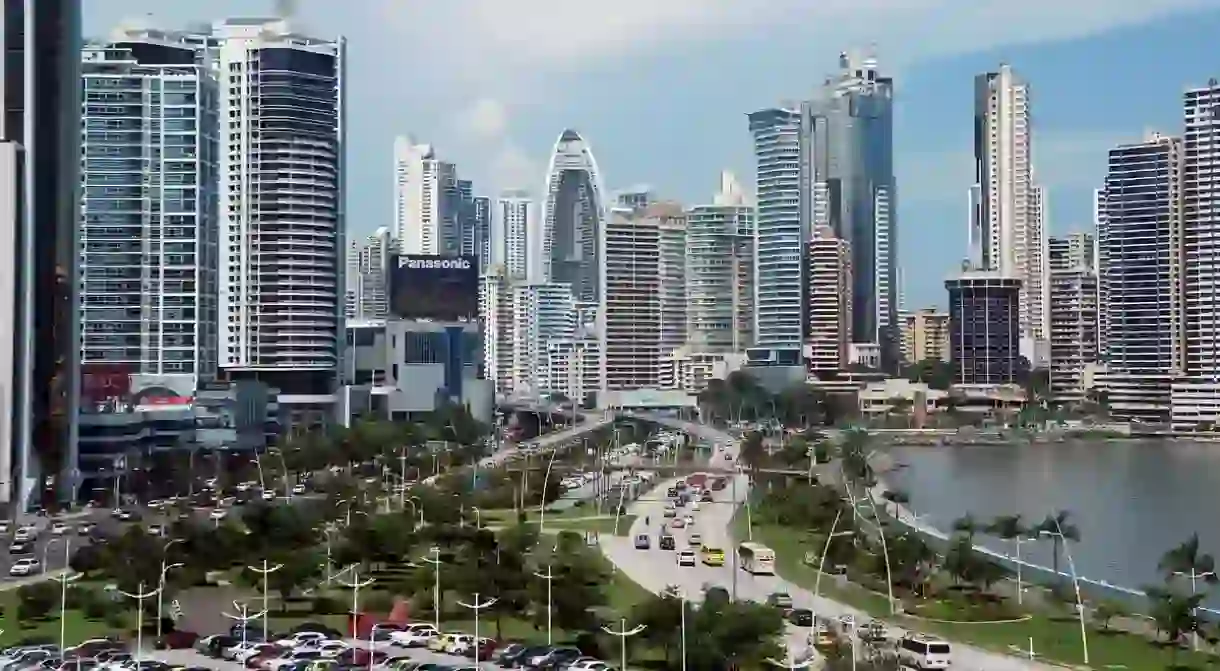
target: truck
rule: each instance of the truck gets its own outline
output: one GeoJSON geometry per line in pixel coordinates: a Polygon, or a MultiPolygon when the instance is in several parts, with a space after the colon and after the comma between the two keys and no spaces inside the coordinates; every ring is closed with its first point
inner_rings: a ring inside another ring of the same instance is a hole
{"type": "Polygon", "coordinates": [[[686,481],[688,487],[698,490],[702,490],[706,488],[707,482],[709,476],[704,473],[696,473],[689,476],[686,481]]]}

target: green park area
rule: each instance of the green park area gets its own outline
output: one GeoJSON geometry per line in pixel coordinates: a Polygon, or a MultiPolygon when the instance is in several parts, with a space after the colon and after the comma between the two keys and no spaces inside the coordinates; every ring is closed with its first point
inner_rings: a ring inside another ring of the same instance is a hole
{"type": "Polygon", "coordinates": [[[1164,584],[1147,587],[1147,604],[1085,600],[1084,637],[1072,583],[1030,586],[1017,604],[1015,577],[1008,567],[972,548],[985,536],[1004,541],[1042,542],[1052,545],[1057,560],[1065,542],[1079,542],[1080,533],[1065,510],[1033,524],[1012,515],[984,521],[965,516],[955,522],[948,542],[916,533],[885,515],[886,505],[862,503],[877,481],[868,462],[868,438],[863,432],[848,432],[835,450],[836,459],[818,471],[826,481],[775,477],[766,485],[756,487],[748,520],[743,510],[734,520],[734,535],[743,541],[748,534],[776,551],[778,573],[793,583],[902,627],[1008,654],[1028,654],[1031,642],[1037,659],[1080,668],[1109,669],[1199,669],[1219,667],[1220,627],[1195,618],[1203,592],[1192,595],[1190,581],[1181,575],[1213,573],[1214,558],[1200,552],[1197,537],[1167,551],[1158,568],[1164,584]],[[892,614],[887,594],[891,589],[902,614],[892,614]],[[819,564],[825,572],[818,583],[819,564]]]}

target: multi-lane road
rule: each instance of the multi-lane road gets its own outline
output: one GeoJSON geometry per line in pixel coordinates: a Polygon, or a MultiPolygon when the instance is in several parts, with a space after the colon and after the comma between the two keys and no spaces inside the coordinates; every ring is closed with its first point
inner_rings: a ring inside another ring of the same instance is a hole
{"type": "MultiPolygon", "coordinates": [[[[859,623],[871,618],[866,614],[813,593],[778,576],[755,576],[738,569],[732,556],[735,551],[730,525],[735,509],[746,500],[749,489],[748,477],[739,474],[725,490],[715,493],[716,503],[701,504],[699,511],[691,513],[697,521],[693,529],[701,534],[706,545],[718,545],[726,551],[726,561],[723,567],[711,567],[700,564],[695,567],[679,567],[672,552],[659,550],[655,541],[662,519],[665,504],[664,497],[646,497],[627,509],[637,518],[630,537],[600,536],[601,548],[614,564],[636,582],[654,593],[660,593],[669,586],[676,585],[688,599],[699,599],[706,586],[720,586],[742,598],[765,602],[770,593],[781,592],[790,594],[795,608],[807,608],[820,616],[832,618],[850,615],[859,623]],[[652,550],[638,550],[634,548],[633,538],[638,532],[653,535],[652,550]],[[645,517],[652,523],[645,528],[645,517]]],[[[954,669],[975,671],[1049,671],[1057,667],[990,652],[951,641],[953,647],[954,669]]],[[[702,425],[688,425],[684,430],[697,437],[704,437],[726,446],[735,463],[738,455],[738,444],[731,436],[702,425]]],[[[805,652],[807,631],[789,627],[788,642],[793,655],[799,657],[805,652]]],[[[679,549],[689,529],[675,531],[679,549]]],[[[675,481],[660,483],[663,492],[675,481]]],[[[891,628],[891,635],[901,636],[903,632],[891,628]]],[[[719,454],[713,454],[712,459],[720,459],[719,454]]]]}

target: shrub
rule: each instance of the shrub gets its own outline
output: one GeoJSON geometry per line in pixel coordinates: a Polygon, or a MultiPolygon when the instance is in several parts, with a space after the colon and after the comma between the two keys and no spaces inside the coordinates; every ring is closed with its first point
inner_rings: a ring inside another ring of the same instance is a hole
{"type": "Polygon", "coordinates": [[[317,596],[312,600],[311,609],[314,614],[319,615],[325,615],[340,614],[345,612],[342,606],[336,598],[328,596],[317,596]]]}

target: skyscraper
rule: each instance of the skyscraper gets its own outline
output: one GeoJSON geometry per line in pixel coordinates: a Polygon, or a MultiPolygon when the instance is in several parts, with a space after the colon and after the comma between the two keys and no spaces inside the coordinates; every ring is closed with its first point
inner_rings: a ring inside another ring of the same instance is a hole
{"type": "Polygon", "coordinates": [[[1024,354],[1036,364],[1038,348],[1046,340],[1045,285],[1047,270],[1044,256],[1045,238],[1045,192],[1034,182],[1030,93],[1028,85],[1006,64],[997,71],[978,75],[975,79],[975,145],[976,181],[970,192],[970,258],[979,267],[994,270],[1021,281],[1021,333],[1024,354]]]}
{"type": "Polygon", "coordinates": [[[540,268],[535,268],[539,260],[536,237],[536,203],[524,190],[509,190],[502,193],[497,201],[497,224],[499,232],[498,238],[500,247],[496,256],[504,265],[509,278],[515,280],[541,280],[540,268]]]}
{"type": "Polygon", "coordinates": [[[723,173],[721,187],[712,204],[696,206],[687,210],[686,258],[687,344],[695,353],[740,353],[753,344],[754,318],[754,230],[755,210],[732,173],[723,173]]]}
{"type": "Polygon", "coordinates": [[[548,360],[548,343],[551,339],[570,338],[574,336],[577,326],[571,287],[558,283],[532,283],[524,282],[513,287],[513,348],[512,371],[513,389],[518,392],[546,393],[551,391],[547,386],[549,379],[546,368],[548,360]]]}
{"type": "Polygon", "coordinates": [[[1015,383],[1019,353],[1019,303],[1020,281],[992,270],[974,270],[966,268],[959,276],[946,281],[949,298],[949,334],[951,357],[955,370],[955,381],[960,384],[989,386],[1015,383]]]}
{"type": "Polygon", "coordinates": [[[345,47],[343,39],[321,39],[294,32],[289,22],[258,19],[232,19],[217,24],[214,33],[220,39],[218,69],[222,77],[219,116],[223,123],[220,165],[221,200],[220,273],[221,366],[229,376],[259,378],[282,390],[281,405],[297,393],[307,399],[331,394],[336,378],[343,306],[341,301],[345,226],[343,195],[344,132],[343,95],[345,47]]]}
{"type": "Polygon", "coordinates": [[[94,366],[159,377],[159,382],[188,395],[217,374],[217,306],[218,159],[217,84],[211,65],[210,34],[168,31],[133,24],[120,27],[109,40],[87,44],[83,51],[82,75],[86,101],[82,122],[87,151],[82,161],[83,184],[80,262],[81,368],[88,376],[94,366]]]}
{"type": "Polygon", "coordinates": [[[475,196],[471,199],[469,217],[469,226],[472,230],[473,249],[470,253],[478,257],[479,268],[489,267],[493,262],[493,240],[491,199],[485,196],[475,196]]]}
{"type": "Polygon", "coordinates": [[[1152,133],[1141,142],[1123,145],[1110,150],[1098,233],[1099,287],[1103,332],[1101,356],[1111,373],[1146,377],[1165,376],[1181,372],[1183,354],[1178,330],[1180,305],[1175,279],[1180,267],[1181,206],[1183,149],[1181,139],[1152,133]]]}
{"type": "Polygon", "coordinates": [[[395,232],[403,255],[456,255],[462,253],[461,204],[456,166],[440,160],[432,145],[419,143],[407,135],[395,138],[394,151],[394,170],[395,232]]]}
{"type": "Polygon", "coordinates": [[[1087,234],[1077,233],[1061,238],[1051,238],[1048,242],[1048,326],[1050,385],[1051,397],[1057,402],[1081,402],[1084,398],[1083,374],[1086,366],[1098,360],[1098,279],[1094,265],[1094,237],[1087,234]]]}
{"type": "Polygon", "coordinates": [[[853,279],[852,296],[853,303],[852,336],[856,342],[881,344],[883,365],[894,366],[899,358],[900,340],[897,313],[897,196],[893,165],[893,80],[880,73],[876,59],[845,52],[840,56],[839,71],[827,80],[816,96],[801,105],[799,204],[804,241],[810,240],[815,227],[827,226],[851,247],[853,279]]]}
{"type": "Polygon", "coordinates": [[[671,202],[657,202],[638,210],[639,216],[655,222],[659,232],[659,290],[658,305],[660,312],[659,348],[662,356],[669,356],[685,344],[688,326],[688,305],[686,291],[688,235],[688,222],[681,206],[671,202]]]}
{"type": "Polygon", "coordinates": [[[397,254],[397,244],[388,228],[382,226],[364,240],[352,240],[349,247],[345,275],[346,289],[345,314],[348,319],[385,319],[389,314],[390,286],[390,276],[397,254]]]}
{"type": "Polygon", "coordinates": [[[539,247],[541,267],[536,277],[544,280],[570,284],[578,302],[598,302],[601,284],[601,270],[604,264],[599,257],[607,213],[605,201],[607,194],[591,147],[581,135],[568,128],[562,132],[553,149],[547,171],[542,215],[541,238],[539,247]]]}
{"type": "Polygon", "coordinates": [[[801,192],[800,151],[800,113],[792,109],[772,108],[749,114],[749,123],[754,145],[756,194],[757,200],[755,290],[755,350],[751,352],[751,361],[794,366],[801,364],[804,303],[802,292],[802,249],[807,236],[802,225],[799,205],[801,192]]]}
{"type": "Polygon", "coordinates": [[[74,298],[77,281],[78,252],[80,136],[80,0],[4,0],[0,23],[4,55],[0,110],[0,179],[0,318],[9,337],[0,340],[0,503],[28,506],[43,477],[56,474],[60,496],[69,496],[77,484],[77,412],[79,393],[79,322],[74,298]]]}
{"type": "Polygon", "coordinates": [[[1184,368],[1187,375],[1211,378],[1214,382],[1220,375],[1220,236],[1220,223],[1216,214],[1220,207],[1220,176],[1213,166],[1220,157],[1220,82],[1214,79],[1203,86],[1190,89],[1185,93],[1184,106],[1185,130],[1182,142],[1181,195],[1181,230],[1185,339],[1184,368]]]}
{"type": "Polygon", "coordinates": [[[853,274],[851,248],[847,242],[836,237],[830,227],[822,226],[815,233],[814,239],[807,243],[806,256],[807,317],[805,338],[806,342],[805,352],[810,372],[817,374],[834,374],[847,368],[852,335],[853,274]]]}
{"type": "Polygon", "coordinates": [[[611,211],[605,232],[604,284],[600,291],[601,301],[599,315],[602,326],[600,330],[602,365],[601,381],[605,390],[630,390],[642,388],[655,388],[659,383],[661,314],[660,304],[660,229],[658,220],[638,216],[634,210],[616,208],[611,211]]]}

